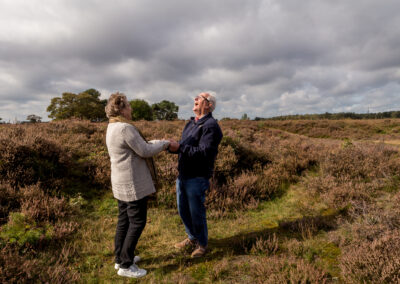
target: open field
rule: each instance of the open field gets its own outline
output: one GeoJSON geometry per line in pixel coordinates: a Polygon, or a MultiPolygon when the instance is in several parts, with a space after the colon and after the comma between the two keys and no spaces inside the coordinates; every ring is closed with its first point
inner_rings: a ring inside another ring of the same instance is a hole
{"type": "MultiPolygon", "coordinates": [[[[119,277],[113,267],[113,240],[118,206],[112,196],[109,181],[110,170],[105,138],[107,124],[82,121],[68,121],[21,125],[0,125],[0,282],[101,283],[361,283],[395,283],[400,281],[400,129],[400,119],[385,120],[255,121],[225,120],[220,122],[224,134],[216,164],[216,169],[207,198],[210,245],[206,258],[191,260],[189,251],[178,251],[173,248],[174,243],[184,238],[184,230],[175,207],[176,156],[163,153],[155,157],[162,181],[160,189],[151,201],[148,222],[137,248],[143,259],[139,266],[148,270],[149,274],[141,280],[132,280],[119,277]]],[[[149,140],[162,137],[178,139],[185,121],[163,122],[141,122],[135,123],[149,140]]]]}

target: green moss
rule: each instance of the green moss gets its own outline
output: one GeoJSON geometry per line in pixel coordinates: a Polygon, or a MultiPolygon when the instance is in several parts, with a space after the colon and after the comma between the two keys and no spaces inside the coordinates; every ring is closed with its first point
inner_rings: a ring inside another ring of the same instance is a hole
{"type": "Polygon", "coordinates": [[[323,236],[320,236],[320,238],[304,242],[304,251],[303,256],[307,261],[311,262],[315,262],[316,265],[322,268],[327,271],[332,275],[338,276],[340,272],[339,267],[338,268],[339,263],[338,259],[341,254],[340,248],[331,242],[327,242],[323,236]]]}
{"type": "Polygon", "coordinates": [[[27,244],[35,245],[43,235],[45,239],[50,239],[53,235],[53,226],[47,225],[44,227],[38,227],[36,223],[28,219],[24,214],[17,212],[10,213],[10,214],[8,223],[2,227],[0,234],[0,238],[4,241],[11,243],[16,243],[20,246],[23,246],[27,244]]]}

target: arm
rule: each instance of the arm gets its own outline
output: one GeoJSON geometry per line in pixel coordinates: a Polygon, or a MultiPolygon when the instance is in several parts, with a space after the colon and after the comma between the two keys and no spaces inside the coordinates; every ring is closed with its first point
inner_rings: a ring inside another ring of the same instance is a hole
{"type": "Polygon", "coordinates": [[[141,136],[135,127],[127,125],[129,126],[124,127],[123,132],[124,139],[128,146],[138,155],[143,158],[148,158],[153,156],[157,154],[167,148],[169,144],[169,141],[163,140],[154,140],[150,142],[152,143],[147,143],[141,136]]]}

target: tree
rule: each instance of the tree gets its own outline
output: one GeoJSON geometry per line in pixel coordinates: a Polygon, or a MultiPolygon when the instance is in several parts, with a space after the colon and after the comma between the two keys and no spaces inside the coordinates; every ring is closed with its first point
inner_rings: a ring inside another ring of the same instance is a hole
{"type": "Polygon", "coordinates": [[[32,115],[28,115],[26,119],[27,120],[31,122],[32,123],[41,122],[42,117],[38,116],[34,114],[30,114],[32,115]]]}
{"type": "Polygon", "coordinates": [[[178,115],[177,115],[179,108],[175,103],[165,100],[161,101],[152,105],[154,119],[163,120],[173,120],[178,118],[178,115]]]}
{"type": "Polygon", "coordinates": [[[49,117],[57,120],[70,118],[74,117],[83,119],[87,119],[99,121],[104,120],[106,117],[104,108],[107,102],[106,100],[99,100],[101,93],[94,89],[89,89],[79,94],[69,93],[67,92],[62,94],[62,97],[56,97],[51,99],[51,102],[47,109],[50,113],[49,117]]]}
{"type": "Polygon", "coordinates": [[[248,113],[244,113],[241,118],[241,120],[249,120],[250,119],[247,114],[248,113]]]}
{"type": "Polygon", "coordinates": [[[146,120],[150,121],[153,120],[153,112],[152,107],[145,101],[140,99],[137,99],[130,101],[130,103],[132,110],[132,120],[146,120]]]}

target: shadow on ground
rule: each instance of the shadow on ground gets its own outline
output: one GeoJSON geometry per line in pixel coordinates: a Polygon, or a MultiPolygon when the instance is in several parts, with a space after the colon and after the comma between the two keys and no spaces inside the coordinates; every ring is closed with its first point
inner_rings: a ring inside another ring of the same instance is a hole
{"type": "Polygon", "coordinates": [[[339,210],[327,215],[305,217],[294,220],[281,222],[277,228],[269,228],[251,232],[241,233],[227,238],[219,239],[209,238],[209,250],[207,254],[204,258],[192,259],[190,256],[192,249],[188,248],[184,250],[174,252],[145,260],[142,262],[149,264],[157,262],[170,262],[172,258],[175,263],[168,264],[155,269],[163,273],[167,274],[177,270],[183,266],[189,266],[206,261],[219,260],[227,256],[232,256],[247,255],[255,243],[260,239],[267,239],[271,238],[275,235],[278,239],[285,238],[289,238],[302,239],[309,238],[319,233],[321,230],[328,231],[335,229],[337,225],[337,217],[344,214],[345,210],[339,210]]]}

